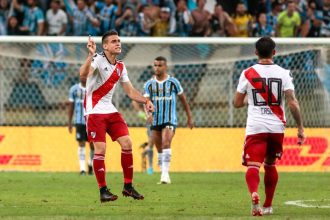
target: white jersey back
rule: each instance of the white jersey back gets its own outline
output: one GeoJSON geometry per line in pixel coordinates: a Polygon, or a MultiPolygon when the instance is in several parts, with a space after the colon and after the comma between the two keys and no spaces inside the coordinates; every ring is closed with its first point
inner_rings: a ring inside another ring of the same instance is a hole
{"type": "Polygon", "coordinates": [[[118,82],[128,82],[129,80],[126,68],[123,62],[117,60],[116,64],[112,65],[108,60],[104,53],[95,54],[92,61],[91,66],[95,71],[94,73],[87,78],[86,86],[85,107],[85,115],[92,114],[105,114],[109,113],[118,112],[112,102],[112,97],[116,86],[118,82]]]}
{"type": "Polygon", "coordinates": [[[284,133],[286,123],[286,119],[284,109],[284,91],[290,90],[294,90],[294,86],[292,82],[292,78],[290,75],[290,71],[283,68],[275,64],[266,65],[260,64],[256,64],[242,72],[237,89],[237,92],[245,94],[247,92],[248,100],[248,115],[246,129],[246,135],[261,133],[284,133]]]}

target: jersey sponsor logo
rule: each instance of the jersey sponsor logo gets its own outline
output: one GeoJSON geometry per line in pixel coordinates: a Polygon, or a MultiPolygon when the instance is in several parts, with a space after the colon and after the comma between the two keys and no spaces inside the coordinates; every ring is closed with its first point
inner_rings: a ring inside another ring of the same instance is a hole
{"type": "Polygon", "coordinates": [[[156,101],[161,100],[172,100],[173,99],[172,96],[168,97],[163,97],[155,96],[154,98],[156,101]]]}

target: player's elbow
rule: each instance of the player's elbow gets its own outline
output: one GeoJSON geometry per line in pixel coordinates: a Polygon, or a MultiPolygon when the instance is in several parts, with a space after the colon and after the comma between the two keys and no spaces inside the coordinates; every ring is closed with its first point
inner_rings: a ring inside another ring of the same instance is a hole
{"type": "Polygon", "coordinates": [[[235,99],[233,101],[233,106],[236,108],[240,108],[244,106],[244,103],[239,101],[235,99]]]}
{"type": "Polygon", "coordinates": [[[89,73],[85,70],[86,69],[82,67],[84,66],[80,67],[79,72],[80,77],[86,77],[88,74],[89,73]]]}
{"type": "Polygon", "coordinates": [[[288,107],[291,111],[294,110],[299,109],[299,104],[297,100],[296,99],[289,102],[288,103],[288,107]]]}

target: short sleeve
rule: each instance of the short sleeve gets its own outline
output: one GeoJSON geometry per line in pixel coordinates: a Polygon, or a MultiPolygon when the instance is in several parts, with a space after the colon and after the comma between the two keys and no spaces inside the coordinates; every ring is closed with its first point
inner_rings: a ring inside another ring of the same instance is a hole
{"type": "Polygon", "coordinates": [[[240,93],[245,94],[247,90],[248,81],[245,76],[245,71],[243,71],[240,76],[239,81],[237,88],[237,90],[236,91],[240,93]]]}
{"type": "Polygon", "coordinates": [[[182,94],[184,92],[182,87],[179,81],[175,78],[173,78],[174,80],[173,81],[175,85],[176,90],[178,95],[182,94]]]}
{"type": "Polygon", "coordinates": [[[67,15],[63,10],[62,13],[63,11],[62,16],[62,22],[63,24],[67,24],[68,23],[68,19],[67,15]]]}
{"type": "Polygon", "coordinates": [[[99,55],[95,54],[92,59],[91,66],[94,70],[98,68],[97,57],[99,55]]]}
{"type": "Polygon", "coordinates": [[[147,81],[144,85],[144,97],[151,97],[151,80],[147,81]]]}
{"type": "Polygon", "coordinates": [[[283,23],[283,19],[285,15],[286,12],[284,11],[282,12],[278,15],[277,22],[277,23],[281,25],[283,23]]]}
{"type": "Polygon", "coordinates": [[[44,17],[43,13],[39,8],[36,13],[37,19],[37,23],[40,23],[44,22],[44,17]]]}
{"type": "Polygon", "coordinates": [[[69,91],[69,102],[74,102],[75,96],[74,98],[74,94],[75,86],[72,86],[69,91]]]}
{"type": "Polygon", "coordinates": [[[298,12],[295,13],[295,18],[296,26],[300,26],[301,22],[301,20],[300,16],[298,12]]]}
{"type": "Polygon", "coordinates": [[[290,90],[294,90],[293,77],[292,78],[291,74],[289,70],[287,70],[284,78],[283,86],[283,90],[285,91],[290,90]]]}
{"type": "Polygon", "coordinates": [[[128,75],[127,70],[125,65],[123,65],[123,70],[121,78],[120,77],[120,82],[126,82],[130,81],[128,75]]]}

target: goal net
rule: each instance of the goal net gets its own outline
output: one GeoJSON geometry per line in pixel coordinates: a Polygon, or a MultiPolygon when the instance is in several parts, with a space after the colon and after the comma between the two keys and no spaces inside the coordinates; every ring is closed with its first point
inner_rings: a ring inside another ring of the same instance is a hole
{"type": "MultiPolygon", "coordinates": [[[[178,78],[183,87],[192,110],[196,127],[244,127],[246,119],[246,109],[237,110],[233,108],[232,101],[241,71],[257,62],[254,52],[254,43],[256,39],[209,38],[205,39],[195,38],[180,39],[172,38],[122,38],[122,53],[120,58],[124,60],[127,67],[130,79],[135,87],[142,92],[144,83],[152,76],[152,63],[155,57],[162,56],[167,57],[170,74],[178,78]]],[[[79,81],[79,67],[84,61],[87,55],[86,47],[87,37],[0,37],[0,126],[62,126],[67,124],[66,104],[70,87],[79,81]]],[[[274,39],[277,43],[277,54],[274,61],[279,65],[292,71],[297,97],[300,103],[305,127],[329,127],[330,123],[329,93],[330,89],[330,39],[274,39]]],[[[145,122],[138,117],[132,107],[130,100],[119,86],[113,98],[115,105],[124,116],[129,126],[144,126],[145,122]]],[[[184,126],[186,119],[182,106],[178,104],[178,112],[179,126],[184,126]]],[[[294,126],[294,121],[288,113],[288,126],[294,126]]],[[[100,43],[100,38],[95,38],[95,42],[100,43]]],[[[99,44],[98,53],[102,49],[99,44]]]]}

